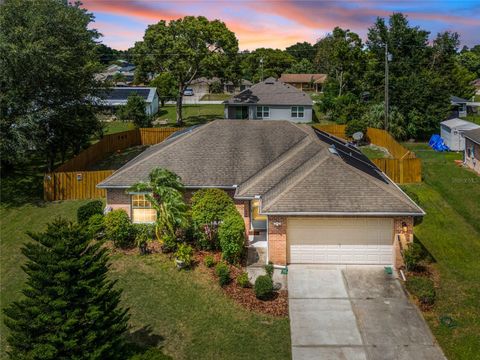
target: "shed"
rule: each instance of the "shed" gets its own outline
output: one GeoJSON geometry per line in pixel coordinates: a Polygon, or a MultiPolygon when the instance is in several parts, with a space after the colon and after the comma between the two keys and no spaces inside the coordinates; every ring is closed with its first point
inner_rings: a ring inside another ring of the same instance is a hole
{"type": "Polygon", "coordinates": [[[463,134],[466,131],[474,129],[480,128],[480,126],[474,123],[464,120],[457,118],[444,121],[440,123],[440,134],[443,139],[445,144],[453,151],[463,151],[465,148],[465,140],[463,134]]]}

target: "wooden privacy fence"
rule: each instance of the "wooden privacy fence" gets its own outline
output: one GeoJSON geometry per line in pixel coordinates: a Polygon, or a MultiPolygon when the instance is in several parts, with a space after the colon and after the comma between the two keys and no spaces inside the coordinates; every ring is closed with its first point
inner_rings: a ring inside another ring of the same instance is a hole
{"type": "MultiPolygon", "coordinates": [[[[399,143],[386,131],[382,129],[372,128],[367,128],[366,138],[373,144],[386,148],[393,157],[393,159],[386,159],[382,158],[376,159],[371,159],[374,164],[378,167],[391,179],[395,182],[400,184],[407,183],[414,183],[421,182],[421,160],[415,157],[415,153],[410,151],[399,143]]],[[[316,125],[315,128],[324,131],[342,139],[346,139],[345,130],[347,125],[341,125],[333,124],[331,125],[316,125]]]]}
{"type": "Polygon", "coordinates": [[[83,151],[73,158],[60,166],[51,173],[45,174],[44,179],[44,200],[49,201],[75,199],[89,199],[105,197],[105,190],[96,188],[97,184],[112,174],[114,170],[88,171],[89,166],[105,158],[114,152],[134,146],[143,145],[153,145],[161,142],[181,128],[142,128],[106,135],[99,141],[83,151]]]}

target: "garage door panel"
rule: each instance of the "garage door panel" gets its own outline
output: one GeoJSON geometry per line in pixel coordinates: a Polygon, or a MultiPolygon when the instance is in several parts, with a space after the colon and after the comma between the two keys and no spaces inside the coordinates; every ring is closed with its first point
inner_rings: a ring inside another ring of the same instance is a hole
{"type": "Polygon", "coordinates": [[[289,218],[287,226],[287,237],[289,244],[289,263],[325,263],[348,264],[391,264],[393,260],[393,220],[386,218],[376,218],[372,219],[366,218],[289,218]]]}

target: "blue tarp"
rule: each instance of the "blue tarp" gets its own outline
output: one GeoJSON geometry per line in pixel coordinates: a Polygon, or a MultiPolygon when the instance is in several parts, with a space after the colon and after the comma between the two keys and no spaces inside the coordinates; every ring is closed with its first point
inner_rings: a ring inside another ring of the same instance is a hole
{"type": "Polygon", "coordinates": [[[439,152],[448,151],[449,151],[448,145],[447,147],[444,142],[440,135],[436,134],[433,135],[432,135],[429,141],[429,146],[434,150],[439,152]]]}

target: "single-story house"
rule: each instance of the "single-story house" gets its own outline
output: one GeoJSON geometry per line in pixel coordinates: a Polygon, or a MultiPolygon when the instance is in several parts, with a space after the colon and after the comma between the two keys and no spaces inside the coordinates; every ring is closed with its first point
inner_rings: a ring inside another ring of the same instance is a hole
{"type": "Polygon", "coordinates": [[[288,74],[284,73],[286,74],[282,74],[279,80],[283,82],[291,85],[303,91],[313,91],[317,92],[322,90],[323,83],[326,81],[327,75],[325,74],[288,74]]]}
{"type": "Polygon", "coordinates": [[[463,151],[465,148],[465,140],[462,134],[466,131],[478,128],[480,128],[480,126],[474,123],[464,120],[457,118],[452,119],[446,120],[440,123],[440,134],[446,146],[447,145],[451,151],[463,151]]]}
{"type": "Polygon", "coordinates": [[[187,190],[186,199],[199,189],[218,188],[225,190],[233,199],[250,235],[247,245],[266,248],[266,260],[282,266],[299,263],[359,264],[395,264],[399,256],[399,235],[412,236],[414,218],[426,213],[354,146],[312,127],[285,121],[247,121],[218,120],[174,134],[163,142],[149,148],[96,186],[106,190],[106,206],[112,209],[124,209],[135,223],[154,222],[157,214],[145,198],[145,194],[131,193],[127,190],[135,183],[148,180],[149,173],[156,167],[169,169],[179,175],[187,190]]]}
{"type": "Polygon", "coordinates": [[[480,78],[473,80],[471,84],[475,87],[475,92],[476,90],[475,94],[477,95],[480,95],[480,78]]]}
{"type": "Polygon", "coordinates": [[[231,81],[222,82],[221,78],[215,77],[210,78],[204,77],[200,77],[191,81],[188,87],[193,89],[194,94],[205,94],[213,92],[215,84],[220,84],[224,93],[233,93],[237,92],[242,91],[252,86],[252,84],[249,80],[243,79],[237,84],[231,81]]]}
{"type": "Polygon", "coordinates": [[[265,119],[272,120],[287,120],[295,122],[312,122],[312,110],[313,102],[309,95],[291,85],[282,82],[272,77],[256,84],[225,101],[224,119],[238,119],[261,120],[265,119]]]}
{"type": "Polygon", "coordinates": [[[144,99],[146,104],[145,109],[147,115],[153,115],[157,113],[159,108],[159,96],[156,87],[143,87],[139,86],[137,87],[113,87],[108,89],[104,94],[102,99],[98,101],[98,105],[102,107],[111,108],[122,106],[127,104],[128,98],[131,94],[136,94],[140,96],[144,99]]]}
{"type": "Polygon", "coordinates": [[[465,131],[464,134],[465,141],[464,162],[465,164],[479,174],[480,174],[480,127],[472,130],[465,131]]]}

